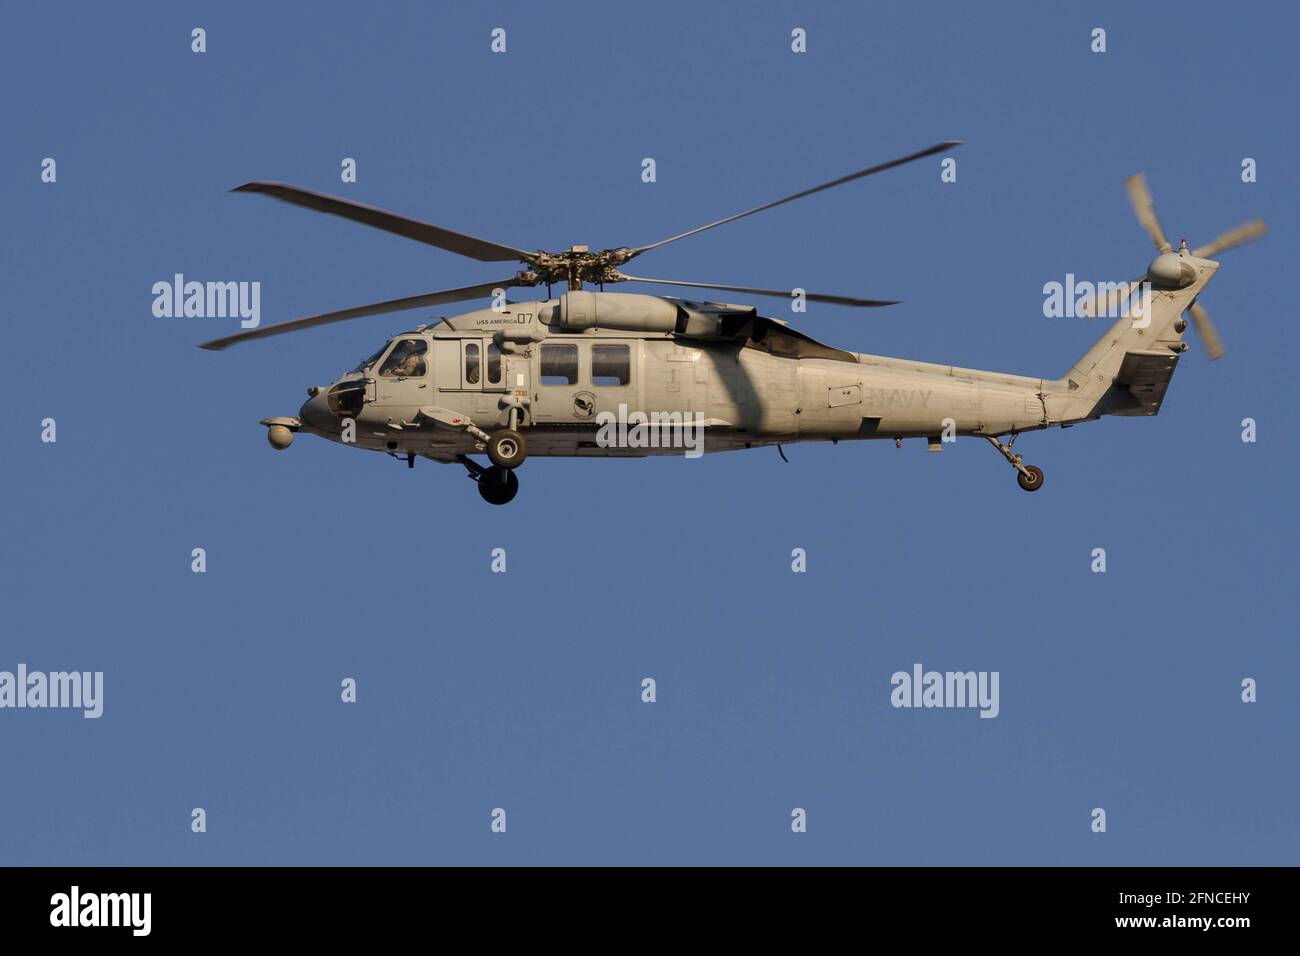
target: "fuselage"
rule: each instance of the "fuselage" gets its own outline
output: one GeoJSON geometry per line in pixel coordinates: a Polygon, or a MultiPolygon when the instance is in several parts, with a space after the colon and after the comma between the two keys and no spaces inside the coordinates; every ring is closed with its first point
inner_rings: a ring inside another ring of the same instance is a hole
{"type": "Polygon", "coordinates": [[[378,353],[330,387],[320,388],[300,410],[300,429],[360,448],[446,460],[477,451],[478,440],[461,430],[438,425],[432,410],[463,417],[487,433],[514,424],[526,432],[531,456],[636,456],[683,453],[673,429],[695,422],[707,452],[813,440],[855,440],[1017,432],[1053,424],[1050,413],[1055,383],[1039,379],[849,352],[823,345],[777,321],[755,317],[738,332],[710,340],[669,331],[635,331],[601,328],[559,330],[543,321],[557,302],[514,303],[499,311],[481,310],[396,336],[378,353]],[[601,428],[612,421],[628,424],[612,432],[601,428]]]}

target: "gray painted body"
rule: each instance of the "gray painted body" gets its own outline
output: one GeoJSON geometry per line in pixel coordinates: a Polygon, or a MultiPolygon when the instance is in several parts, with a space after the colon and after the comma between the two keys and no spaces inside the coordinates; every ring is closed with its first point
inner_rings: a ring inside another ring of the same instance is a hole
{"type": "Polygon", "coordinates": [[[482,451],[483,445],[464,425],[489,433],[509,426],[512,414],[527,440],[529,456],[636,456],[683,453],[681,448],[600,447],[596,440],[600,412],[698,413],[705,422],[704,451],[711,452],[801,441],[936,438],[945,432],[969,436],[1000,436],[1095,419],[1103,415],[1156,415],[1184,344],[1182,315],[1213,276],[1218,263],[1185,255],[1182,264],[1196,276],[1182,288],[1152,291],[1149,324],[1121,318],[1064,375],[1054,378],[1023,376],[843,351],[820,344],[749,307],[692,302],[667,297],[581,292],[542,302],[513,303],[501,311],[479,310],[396,336],[372,363],[343,377],[332,389],[351,388],[365,400],[350,417],[330,408],[330,387],[319,388],[295,418],[268,419],[265,423],[340,441],[345,417],[356,418],[354,447],[446,462],[482,451]],[[627,383],[594,384],[592,377],[593,346],[627,346],[627,383]],[[542,378],[542,351],[555,343],[577,346],[577,380],[551,385],[542,378]],[[422,341],[426,360],[419,374],[397,377],[378,373],[400,342],[422,341]],[[499,374],[492,375],[489,353],[500,353],[499,374]],[[476,347],[478,380],[466,369],[476,347]]]}

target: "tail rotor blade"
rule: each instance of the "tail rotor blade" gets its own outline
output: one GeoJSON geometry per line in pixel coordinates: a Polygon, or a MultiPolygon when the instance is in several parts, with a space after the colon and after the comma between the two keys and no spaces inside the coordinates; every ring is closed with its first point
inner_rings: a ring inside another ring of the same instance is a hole
{"type": "Polygon", "coordinates": [[[1215,360],[1221,357],[1225,351],[1222,341],[1207,311],[1198,303],[1194,301],[1189,310],[1209,360],[1215,360]]]}
{"type": "Polygon", "coordinates": [[[1224,233],[1211,242],[1194,250],[1192,255],[1198,258],[1211,258],[1220,253],[1237,247],[1265,235],[1267,231],[1265,224],[1262,220],[1255,219],[1224,233]]]}
{"type": "Polygon", "coordinates": [[[1152,198],[1143,174],[1139,173],[1128,178],[1125,183],[1129,198],[1138,221],[1148,233],[1159,252],[1167,253],[1172,251],[1172,247],[1165,235],[1156,215],[1152,198]]]}

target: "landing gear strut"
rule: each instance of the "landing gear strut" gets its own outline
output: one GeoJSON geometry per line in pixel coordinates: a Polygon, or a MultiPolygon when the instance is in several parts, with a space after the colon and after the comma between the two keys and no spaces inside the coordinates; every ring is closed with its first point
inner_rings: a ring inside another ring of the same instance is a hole
{"type": "Polygon", "coordinates": [[[498,466],[484,467],[463,454],[456,459],[468,470],[468,476],[476,482],[480,496],[488,503],[494,505],[504,505],[513,500],[519,490],[519,481],[513,470],[498,466]]]}
{"type": "Polygon", "coordinates": [[[1044,481],[1044,472],[1036,466],[1023,464],[1021,455],[1013,453],[1012,449],[1019,433],[1012,433],[1009,443],[1003,444],[997,437],[988,435],[983,436],[991,443],[1016,470],[1018,483],[1023,490],[1032,492],[1040,489],[1044,481]]]}

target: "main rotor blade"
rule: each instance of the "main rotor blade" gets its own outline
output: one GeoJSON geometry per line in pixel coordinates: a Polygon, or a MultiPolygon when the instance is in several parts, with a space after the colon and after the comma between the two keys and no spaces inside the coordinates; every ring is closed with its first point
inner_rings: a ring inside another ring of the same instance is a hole
{"type": "Polygon", "coordinates": [[[412,296],[331,312],[320,314],[245,331],[204,343],[199,347],[210,350],[219,350],[240,342],[282,334],[355,318],[399,311],[491,295],[495,289],[508,287],[517,284],[516,276],[506,279],[472,286],[412,296]]]}
{"type": "Polygon", "coordinates": [[[748,210],[710,223],[691,230],[648,245],[637,247],[631,250],[633,257],[644,252],[716,227],[833,187],[902,165],[919,159],[947,151],[961,145],[961,141],[948,141],[888,162],[867,168],[840,178],[764,204],[748,210]]]}
{"type": "Polygon", "coordinates": [[[233,191],[265,194],[282,201],[361,223],[481,261],[533,261],[533,253],[456,232],[343,198],[304,189],[283,183],[256,181],[237,187],[233,191]]]}
{"type": "Polygon", "coordinates": [[[1217,254],[1234,248],[1265,235],[1267,231],[1265,224],[1262,220],[1255,219],[1224,233],[1211,242],[1194,250],[1192,255],[1198,258],[1210,258],[1217,254]]]}
{"type": "Polygon", "coordinates": [[[1222,341],[1207,311],[1198,302],[1193,302],[1189,310],[1209,360],[1213,361],[1221,357],[1225,351],[1222,341]]]}
{"type": "MultiPolygon", "coordinates": [[[[769,296],[791,299],[791,291],[772,290],[707,283],[701,283],[623,275],[623,280],[687,287],[769,296]]],[[[877,307],[898,304],[898,300],[870,300],[841,296],[810,293],[805,293],[805,298],[810,301],[858,307],[877,307]]]]}
{"type": "Polygon", "coordinates": [[[1128,178],[1125,183],[1126,189],[1138,221],[1146,229],[1157,249],[1162,253],[1172,252],[1172,247],[1165,235],[1156,215],[1152,198],[1143,173],[1139,173],[1128,178]]]}

